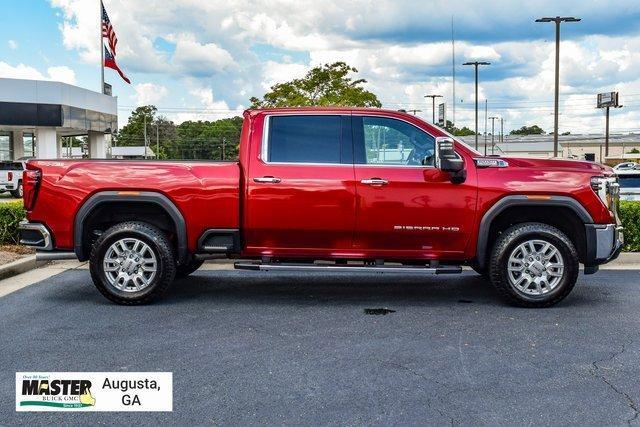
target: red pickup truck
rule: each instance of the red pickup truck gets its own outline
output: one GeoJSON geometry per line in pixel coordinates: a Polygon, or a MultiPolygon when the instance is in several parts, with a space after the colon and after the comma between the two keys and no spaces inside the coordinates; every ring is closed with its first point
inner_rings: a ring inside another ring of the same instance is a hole
{"type": "Polygon", "coordinates": [[[581,262],[587,275],[617,256],[622,246],[622,234],[617,212],[618,185],[610,167],[582,161],[486,157],[440,129],[404,112],[369,109],[335,108],[294,108],[245,111],[238,162],[79,160],[30,160],[23,178],[27,220],[21,224],[21,243],[38,248],[40,258],[75,258],[88,261],[95,286],[106,298],[121,304],[141,304],[160,296],[175,279],[194,272],[207,257],[222,256],[237,258],[236,269],[419,274],[459,273],[466,264],[484,276],[512,303],[530,307],[550,306],[567,296],[576,283],[581,262]]]}

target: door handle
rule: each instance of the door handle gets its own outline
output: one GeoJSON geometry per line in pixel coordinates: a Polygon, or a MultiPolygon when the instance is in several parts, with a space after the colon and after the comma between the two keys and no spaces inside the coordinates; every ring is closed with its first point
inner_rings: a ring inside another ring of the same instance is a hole
{"type": "Polygon", "coordinates": [[[360,181],[362,184],[374,186],[381,186],[386,185],[388,184],[388,180],[383,179],[379,178],[372,178],[370,179],[364,179],[360,181]]]}
{"type": "Polygon", "coordinates": [[[280,183],[281,181],[281,179],[276,177],[270,176],[266,176],[264,177],[257,177],[252,180],[257,183],[280,183]]]}

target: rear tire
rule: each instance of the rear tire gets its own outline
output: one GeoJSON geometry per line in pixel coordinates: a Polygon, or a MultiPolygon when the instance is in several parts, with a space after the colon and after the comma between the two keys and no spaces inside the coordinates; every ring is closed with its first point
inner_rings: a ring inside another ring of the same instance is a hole
{"type": "Polygon", "coordinates": [[[204,262],[204,260],[191,259],[191,261],[186,264],[177,266],[175,278],[178,279],[183,278],[191,274],[200,268],[204,262]]]}
{"type": "Polygon", "coordinates": [[[579,261],[577,252],[571,240],[557,228],[541,223],[525,223],[512,226],[499,236],[493,247],[489,267],[491,282],[502,296],[510,303],[523,307],[539,308],[552,306],[565,298],[575,286],[579,270],[579,261]]]}
{"type": "Polygon", "coordinates": [[[148,303],[162,295],[173,281],[176,271],[176,263],[173,249],[165,234],[159,229],[149,224],[142,222],[123,222],[115,225],[108,229],[97,239],[92,248],[90,259],[90,270],[94,285],[107,299],[118,304],[127,305],[136,305],[148,303]]]}
{"type": "Polygon", "coordinates": [[[23,196],[23,188],[22,181],[19,181],[18,186],[16,189],[11,191],[11,195],[16,198],[22,198],[23,196]]]}

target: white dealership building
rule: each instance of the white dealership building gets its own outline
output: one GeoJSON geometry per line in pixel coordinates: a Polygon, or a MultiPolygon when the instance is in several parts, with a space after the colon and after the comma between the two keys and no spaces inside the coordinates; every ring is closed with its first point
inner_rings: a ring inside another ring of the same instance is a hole
{"type": "Polygon", "coordinates": [[[90,158],[106,158],[108,151],[108,136],[117,129],[117,98],[61,82],[49,81],[0,78],[0,161],[16,160],[25,157],[48,158],[59,158],[63,156],[62,137],[73,136],[88,136],[88,149],[90,158]]]}

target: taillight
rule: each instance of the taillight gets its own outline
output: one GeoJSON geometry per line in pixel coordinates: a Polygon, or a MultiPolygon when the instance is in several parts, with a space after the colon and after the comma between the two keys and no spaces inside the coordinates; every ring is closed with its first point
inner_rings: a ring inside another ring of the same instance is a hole
{"type": "Polygon", "coordinates": [[[7,179],[9,182],[13,181],[13,172],[9,171],[7,174],[7,179]]]}
{"type": "Polygon", "coordinates": [[[41,178],[41,171],[28,169],[23,172],[23,196],[24,206],[27,211],[32,210],[34,207],[41,178]]]}

